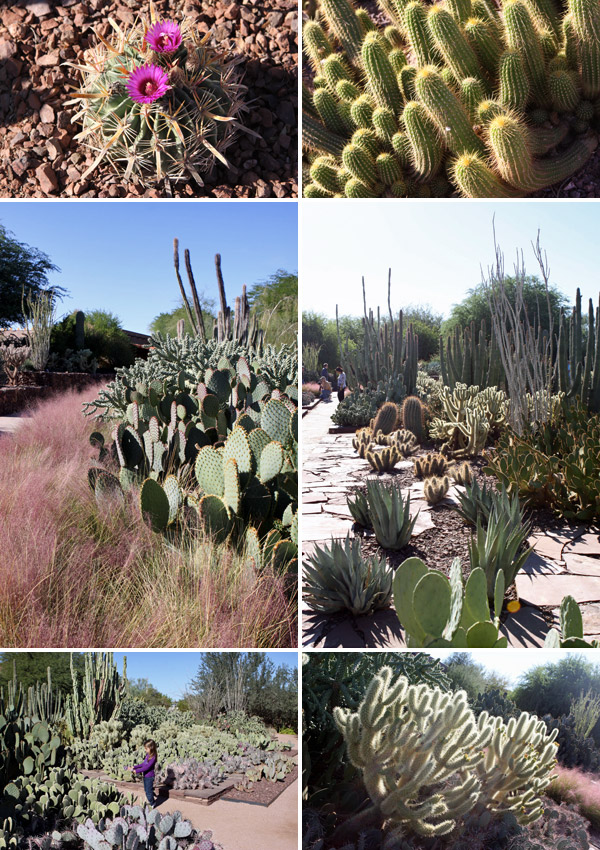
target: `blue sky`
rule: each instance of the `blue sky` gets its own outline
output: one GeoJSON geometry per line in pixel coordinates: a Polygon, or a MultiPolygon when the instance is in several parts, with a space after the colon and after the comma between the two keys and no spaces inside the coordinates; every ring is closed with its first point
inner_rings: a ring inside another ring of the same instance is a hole
{"type": "Polygon", "coordinates": [[[495,213],[497,238],[505,253],[507,273],[512,273],[516,247],[523,248],[527,270],[531,273],[537,272],[530,245],[540,227],[542,247],[547,251],[552,282],[573,301],[577,287],[581,287],[585,309],[590,296],[597,306],[600,281],[598,274],[598,241],[600,230],[600,208],[596,202],[528,201],[423,201],[397,202],[384,200],[355,202],[338,200],[335,204],[335,217],[331,213],[332,204],[302,201],[301,308],[334,317],[337,302],[341,314],[363,315],[361,277],[365,276],[368,307],[387,309],[387,269],[392,268],[392,308],[395,312],[403,306],[429,304],[435,312],[448,315],[451,306],[464,298],[468,290],[481,282],[480,265],[487,267],[494,259],[492,218],[495,213]]]}
{"type": "Polygon", "coordinates": [[[62,201],[54,202],[10,201],[0,202],[0,223],[13,233],[18,240],[44,251],[62,272],[49,275],[51,282],[68,289],[71,296],[58,303],[59,316],[77,309],[105,309],[117,314],[127,330],[146,332],[150,323],[159,313],[168,311],[179,304],[179,290],[173,268],[173,238],[179,238],[181,275],[186,283],[183,250],[189,248],[198,291],[218,301],[213,255],[220,252],[228,302],[232,305],[243,284],[251,285],[267,278],[280,268],[292,272],[297,272],[297,205],[293,202],[188,201],[156,202],[62,201]]]}
{"type": "MultiPolygon", "coordinates": [[[[174,699],[181,698],[187,686],[195,676],[200,662],[201,651],[184,652],[170,651],[159,652],[153,651],[135,651],[131,650],[126,652],[114,652],[115,660],[121,673],[123,656],[127,656],[127,675],[129,679],[148,679],[155,688],[174,699]]],[[[285,665],[297,668],[299,655],[295,652],[283,651],[271,651],[266,654],[277,666],[285,665]]]]}
{"type": "MultiPolygon", "coordinates": [[[[550,663],[557,663],[564,657],[565,653],[571,653],[584,658],[588,661],[598,665],[599,661],[598,650],[564,649],[559,652],[553,649],[541,649],[512,649],[501,651],[490,649],[473,650],[469,653],[475,662],[484,666],[489,672],[493,672],[505,678],[509,686],[515,686],[519,679],[527,670],[550,663]]],[[[431,649],[426,652],[433,657],[443,661],[453,654],[453,651],[440,649],[431,649]]]]}

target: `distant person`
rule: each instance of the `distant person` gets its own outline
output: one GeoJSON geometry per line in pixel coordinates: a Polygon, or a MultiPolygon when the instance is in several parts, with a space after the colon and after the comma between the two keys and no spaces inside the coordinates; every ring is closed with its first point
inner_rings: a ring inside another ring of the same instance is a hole
{"type": "Polygon", "coordinates": [[[328,363],[324,362],[321,374],[321,377],[325,378],[326,381],[330,380],[329,379],[328,367],[328,363]]]}
{"type": "Polygon", "coordinates": [[[346,375],[341,366],[336,367],[337,381],[337,391],[339,403],[343,401],[345,396],[345,391],[347,384],[346,379],[346,375]]]}
{"type": "Polygon", "coordinates": [[[143,778],[144,788],[149,805],[154,808],[155,803],[154,788],[155,770],[157,758],[157,746],[154,740],[147,740],[144,745],[146,754],[142,763],[133,767],[132,770],[137,774],[141,774],[143,778]]]}
{"type": "Polygon", "coordinates": [[[320,382],[321,391],[320,394],[320,401],[331,402],[331,394],[332,388],[330,383],[325,377],[321,377],[320,382]]]}

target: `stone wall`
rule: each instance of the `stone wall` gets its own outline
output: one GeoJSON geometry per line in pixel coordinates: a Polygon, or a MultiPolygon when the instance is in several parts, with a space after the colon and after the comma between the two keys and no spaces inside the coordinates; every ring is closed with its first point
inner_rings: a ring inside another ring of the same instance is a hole
{"type": "Polygon", "coordinates": [[[109,375],[93,375],[86,373],[35,372],[37,373],[27,373],[27,378],[31,380],[31,384],[14,387],[0,387],[0,416],[4,416],[17,413],[42,400],[67,390],[80,390],[106,382],[111,379],[109,375]]]}

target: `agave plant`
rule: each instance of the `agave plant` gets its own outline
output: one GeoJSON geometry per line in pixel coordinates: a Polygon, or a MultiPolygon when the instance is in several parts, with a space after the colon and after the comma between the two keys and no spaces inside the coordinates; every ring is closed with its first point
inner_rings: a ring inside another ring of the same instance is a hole
{"type": "Polygon", "coordinates": [[[378,481],[370,479],[367,483],[367,499],[369,513],[377,541],[383,548],[399,550],[408,543],[418,514],[411,521],[410,512],[410,493],[407,497],[405,502],[399,487],[387,487],[378,481]]]}
{"type": "Polygon", "coordinates": [[[241,99],[245,89],[239,82],[234,60],[226,60],[207,44],[209,33],[202,37],[185,17],[181,22],[158,20],[151,3],[151,21],[140,19],[125,32],[114,20],[109,19],[115,35],[110,41],[98,34],[99,44],[85,52],[85,64],[72,65],[82,74],[82,88],[69,103],[77,103],[82,107],[72,120],[83,125],[77,137],[94,152],[95,159],[81,179],[86,178],[104,160],[108,161],[122,178],[148,185],[165,178],[175,181],[191,177],[202,187],[202,174],[209,170],[216,159],[228,166],[224,152],[232,142],[238,114],[245,108],[241,99]]]}
{"type": "Polygon", "coordinates": [[[355,615],[368,614],[379,608],[386,607],[391,600],[393,571],[387,567],[386,560],[373,557],[365,559],[361,554],[360,540],[347,535],[344,541],[333,539],[328,547],[316,546],[313,554],[308,557],[308,563],[304,569],[305,586],[303,593],[304,600],[312,610],[327,613],[332,613],[346,609],[355,615]]]}

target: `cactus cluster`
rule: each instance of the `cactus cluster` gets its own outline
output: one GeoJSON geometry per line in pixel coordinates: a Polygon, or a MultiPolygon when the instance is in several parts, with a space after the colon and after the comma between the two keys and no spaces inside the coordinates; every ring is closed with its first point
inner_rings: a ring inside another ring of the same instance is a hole
{"type": "Polygon", "coordinates": [[[444,453],[454,458],[470,457],[481,454],[489,438],[498,433],[506,423],[508,414],[508,404],[505,393],[495,387],[489,387],[482,391],[478,386],[467,386],[457,382],[453,390],[445,386],[440,393],[442,414],[431,421],[429,428],[431,438],[442,443],[444,453]]]}
{"type": "Polygon", "coordinates": [[[374,556],[365,559],[361,552],[361,541],[357,538],[351,539],[348,534],[344,540],[332,539],[329,546],[322,547],[317,544],[313,553],[308,556],[304,569],[303,601],[313,610],[328,614],[347,609],[354,615],[368,614],[389,604],[392,594],[392,570],[388,567],[384,558],[379,559],[374,556]]]}
{"type": "Polygon", "coordinates": [[[448,460],[444,455],[437,453],[429,453],[429,454],[416,458],[414,464],[414,473],[417,478],[428,478],[434,476],[441,476],[445,474],[448,468],[448,460]]]}
{"type": "Polygon", "coordinates": [[[448,492],[450,485],[450,481],[448,476],[439,477],[431,476],[424,480],[423,492],[426,500],[429,504],[434,505],[444,499],[448,492]]]}
{"type": "Polygon", "coordinates": [[[403,427],[412,433],[415,437],[418,443],[422,443],[424,439],[424,430],[425,408],[420,398],[414,394],[406,397],[402,405],[401,416],[403,427]]]}
{"type": "Polygon", "coordinates": [[[394,681],[391,668],[385,666],[373,679],[357,709],[334,708],[335,723],[345,739],[348,757],[352,764],[361,771],[364,784],[374,806],[400,836],[405,830],[429,837],[449,834],[471,812],[484,810],[494,817],[511,811],[521,824],[532,823],[541,817],[543,810],[541,796],[548,785],[556,762],[556,730],[549,734],[544,723],[526,712],[506,723],[499,717],[491,717],[484,711],[477,719],[469,706],[465,691],[445,692],[426,684],[412,685],[402,675],[394,681]]]}
{"type": "Polygon", "coordinates": [[[108,817],[102,819],[96,824],[90,819],[77,826],[77,834],[84,843],[84,850],[104,850],[127,847],[131,850],[185,850],[191,846],[198,846],[205,850],[223,850],[220,845],[213,844],[211,832],[198,833],[193,827],[190,821],[184,819],[179,811],[162,815],[155,809],[134,805],[122,807],[118,815],[112,819],[108,817]]]}
{"type": "Polygon", "coordinates": [[[468,463],[464,462],[461,464],[453,464],[449,469],[449,474],[456,482],[460,486],[464,487],[472,484],[473,480],[472,470],[468,463]]]}
{"type": "Polygon", "coordinates": [[[379,409],[373,421],[371,428],[374,439],[380,434],[386,436],[395,431],[398,417],[398,408],[393,402],[385,402],[379,409]]]}
{"type": "MultiPolygon", "coordinates": [[[[140,508],[156,532],[175,531],[193,519],[217,540],[240,539],[242,531],[252,525],[264,536],[277,521],[288,534],[286,552],[296,523],[298,423],[296,403],[297,387],[286,384],[292,364],[278,365],[263,362],[259,373],[252,368],[250,357],[221,344],[216,344],[220,355],[215,365],[198,370],[191,356],[187,368],[161,380],[139,381],[125,389],[126,410],[123,419],[114,426],[111,450],[120,464],[119,478],[96,466],[90,470],[90,484],[99,500],[104,500],[107,490],[116,495],[133,488],[139,490],[140,508]],[[290,395],[281,391],[282,384],[290,395]]],[[[101,433],[93,434],[92,443],[100,446],[101,457],[106,452],[101,433]]],[[[208,344],[196,343],[195,350],[208,344]]]]}
{"type": "Polygon", "coordinates": [[[112,721],[118,713],[126,688],[126,658],[123,662],[123,672],[120,676],[112,653],[88,652],[85,656],[85,666],[81,681],[71,658],[72,693],[68,696],[65,708],[65,722],[75,738],[88,739],[94,727],[103,721],[112,721]]]}
{"type": "Polygon", "coordinates": [[[499,619],[505,591],[504,575],[501,571],[497,574],[493,597],[494,616],[491,615],[487,591],[486,575],[481,568],[473,568],[465,585],[463,581],[460,561],[457,557],[452,563],[448,577],[436,570],[430,570],[420,558],[409,558],[397,569],[393,583],[394,603],[399,620],[406,633],[407,646],[412,647],[473,647],[506,648],[507,640],[499,635],[499,619]]]}
{"type": "Polygon", "coordinates": [[[225,151],[234,139],[237,117],[244,108],[242,97],[245,90],[239,81],[234,60],[225,60],[222,54],[211,47],[190,20],[184,19],[178,24],[166,22],[176,33],[170,45],[153,44],[152,33],[164,23],[156,20],[152,10],[152,23],[141,19],[125,31],[113,20],[108,18],[114,32],[110,41],[98,35],[99,42],[86,51],[85,63],[74,66],[82,75],[82,88],[71,102],[79,104],[80,110],[72,120],[83,127],[77,138],[94,152],[94,161],[83,177],[87,176],[102,162],[107,160],[123,180],[149,185],[166,178],[173,181],[193,178],[199,186],[203,185],[202,175],[211,169],[216,159],[227,165],[225,151]]]}
{"type": "Polygon", "coordinates": [[[459,383],[469,386],[478,386],[482,388],[504,386],[505,376],[499,351],[493,333],[489,341],[485,322],[483,318],[478,331],[474,321],[464,328],[457,326],[452,334],[445,339],[441,335],[439,346],[441,375],[444,385],[452,390],[459,383]]]}
{"type": "Polygon", "coordinates": [[[595,149],[600,108],[600,76],[597,72],[600,14],[594,0],[568,0],[564,10],[538,0],[503,0],[499,7],[484,0],[428,5],[422,0],[378,3],[392,24],[382,31],[363,8],[357,11],[351,0],[317,0],[317,17],[306,22],[303,32],[303,47],[314,74],[311,91],[303,90],[303,145],[308,158],[304,194],[309,198],[442,197],[455,192],[464,197],[518,197],[560,182],[584,165],[595,149]]]}
{"type": "MultiPolygon", "coordinates": [[[[359,428],[353,438],[352,443],[354,448],[362,459],[367,460],[371,467],[379,473],[390,471],[401,459],[409,456],[417,448],[417,439],[412,431],[403,428],[390,432],[382,432],[380,423],[386,420],[377,420],[378,413],[375,418],[370,420],[369,427],[359,428]]],[[[389,412],[393,406],[396,415],[398,409],[392,404],[387,410],[390,421],[386,423],[386,427],[391,427],[391,416],[389,412]]]]}

